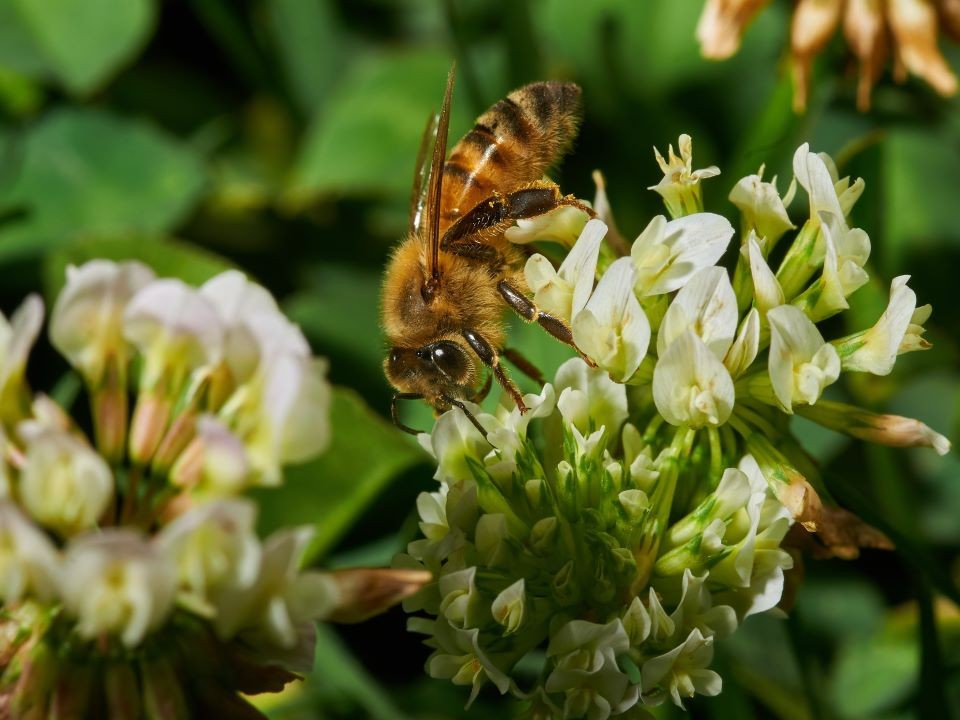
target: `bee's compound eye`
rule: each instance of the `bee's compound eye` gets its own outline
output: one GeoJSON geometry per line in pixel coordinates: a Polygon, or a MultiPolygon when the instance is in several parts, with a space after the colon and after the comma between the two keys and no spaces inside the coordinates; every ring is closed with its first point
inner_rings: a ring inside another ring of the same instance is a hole
{"type": "Polygon", "coordinates": [[[459,383],[466,379],[470,370],[470,364],[465,352],[456,343],[448,341],[441,341],[431,346],[431,357],[433,362],[442,373],[452,380],[459,383]]]}
{"type": "Polygon", "coordinates": [[[401,354],[398,348],[393,348],[390,353],[389,358],[389,362],[391,366],[395,366],[399,364],[401,358],[401,354]]]}

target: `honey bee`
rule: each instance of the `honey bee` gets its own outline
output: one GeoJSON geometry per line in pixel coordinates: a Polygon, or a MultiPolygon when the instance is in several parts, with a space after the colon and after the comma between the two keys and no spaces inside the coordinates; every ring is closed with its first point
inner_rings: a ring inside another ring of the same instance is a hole
{"type": "Polygon", "coordinates": [[[535,322],[560,341],[576,349],[570,328],[562,319],[540,310],[528,297],[522,268],[527,254],[504,237],[504,231],[518,219],[536,217],[563,205],[577,206],[593,216],[592,210],[572,196],[563,196],[555,183],[544,178],[544,173],[572,144],[579,126],[581,89],[572,83],[540,82],[522,87],[490,107],[445,158],[454,70],[450,70],[442,106],[425,131],[414,181],[409,232],[390,257],[383,281],[381,310],[383,327],[391,348],[384,362],[385,375],[396,391],[391,406],[393,420],[401,430],[417,433],[398,420],[398,400],[424,399],[438,414],[458,406],[484,435],[483,429],[464,404],[465,400],[479,402],[490,388],[491,374],[524,413],[527,409],[521,394],[500,361],[505,356],[522,371],[543,382],[535,368],[517,353],[505,348],[504,310],[509,306],[528,322],[535,322]],[[426,162],[431,140],[434,144],[428,170],[426,162]],[[489,369],[485,384],[480,387],[484,367],[489,369]]]}

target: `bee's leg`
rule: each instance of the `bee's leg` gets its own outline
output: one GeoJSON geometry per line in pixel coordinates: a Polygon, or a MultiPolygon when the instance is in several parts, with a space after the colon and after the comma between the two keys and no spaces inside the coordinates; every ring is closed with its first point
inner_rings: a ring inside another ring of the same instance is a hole
{"type": "Polygon", "coordinates": [[[510,307],[528,321],[536,322],[549,333],[557,339],[573,348],[590,367],[596,367],[595,363],[578,348],[574,342],[571,329],[562,319],[540,310],[534,303],[515,287],[505,280],[498,282],[497,288],[501,295],[510,307]]]}
{"type": "Polygon", "coordinates": [[[519,370],[528,377],[541,386],[545,384],[545,380],[541,372],[534,364],[518,351],[512,348],[503,348],[501,351],[502,355],[507,359],[519,370]]]}
{"type": "Polygon", "coordinates": [[[457,220],[445,233],[441,241],[441,249],[446,250],[506,221],[536,217],[563,205],[577,207],[595,218],[596,213],[587,205],[571,195],[563,196],[555,184],[538,183],[533,186],[511,192],[506,195],[496,192],[457,220]]]}
{"type": "Polygon", "coordinates": [[[524,413],[528,409],[523,400],[522,395],[516,385],[511,381],[499,360],[499,356],[494,348],[484,337],[474,330],[464,329],[461,334],[483,363],[491,368],[494,376],[506,392],[511,396],[520,412],[524,413]]]}
{"type": "Polygon", "coordinates": [[[417,400],[425,398],[421,393],[397,393],[392,397],[391,404],[391,417],[395,426],[399,429],[410,434],[416,435],[420,434],[420,432],[402,423],[399,417],[398,404],[398,400],[417,400]]]}

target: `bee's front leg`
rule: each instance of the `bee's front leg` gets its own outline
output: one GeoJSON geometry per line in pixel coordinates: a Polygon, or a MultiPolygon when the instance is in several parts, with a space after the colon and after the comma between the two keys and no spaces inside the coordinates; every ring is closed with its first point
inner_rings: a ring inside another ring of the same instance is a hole
{"type": "Polygon", "coordinates": [[[540,326],[557,339],[573,348],[588,365],[596,367],[595,363],[578,348],[574,342],[571,329],[562,319],[541,310],[517,288],[505,280],[498,282],[497,289],[503,298],[509,306],[526,320],[532,322],[537,322],[540,326]]]}
{"type": "Polygon", "coordinates": [[[499,356],[491,343],[479,333],[470,329],[464,329],[461,334],[484,364],[490,367],[498,382],[514,401],[521,413],[525,413],[528,409],[523,400],[522,395],[517,387],[509,377],[500,362],[499,356]]]}

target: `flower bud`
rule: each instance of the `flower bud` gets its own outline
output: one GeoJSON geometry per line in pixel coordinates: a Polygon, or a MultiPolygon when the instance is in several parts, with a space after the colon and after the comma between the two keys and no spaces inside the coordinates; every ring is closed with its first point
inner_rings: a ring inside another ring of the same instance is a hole
{"type": "Polygon", "coordinates": [[[526,600],[524,579],[521,578],[499,593],[492,604],[491,609],[494,620],[504,627],[504,637],[513,634],[519,630],[524,620],[526,607],[526,600]]]}
{"type": "Polygon", "coordinates": [[[668,149],[668,158],[665,160],[658,150],[654,148],[655,157],[665,177],[656,185],[648,188],[660,194],[668,211],[673,219],[703,211],[702,191],[700,187],[700,181],[720,174],[720,170],[715,166],[693,171],[692,166],[692,139],[688,134],[681,134],[678,142],[679,156],[675,154],[671,144],[668,149]]]}

